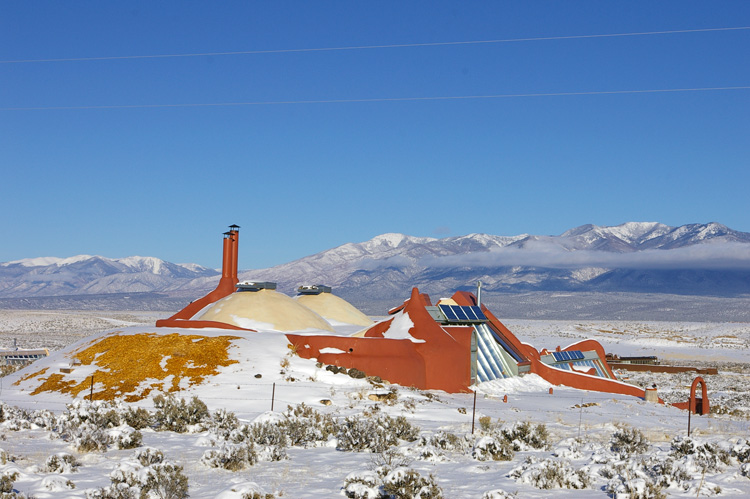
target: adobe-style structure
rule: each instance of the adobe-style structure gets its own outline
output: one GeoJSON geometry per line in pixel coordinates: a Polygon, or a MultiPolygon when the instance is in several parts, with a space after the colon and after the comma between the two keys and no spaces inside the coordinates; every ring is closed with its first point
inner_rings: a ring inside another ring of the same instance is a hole
{"type": "Polygon", "coordinates": [[[324,363],[361,370],[369,375],[378,376],[391,382],[423,389],[436,389],[448,392],[469,392],[471,386],[483,382],[530,373],[536,374],[553,384],[594,391],[622,394],[645,398],[644,389],[618,381],[607,364],[602,346],[594,340],[583,340],[564,349],[538,351],[530,345],[521,342],[483,305],[479,304],[473,294],[461,291],[433,306],[428,296],[414,288],[409,300],[391,312],[392,317],[373,325],[353,337],[286,334],[298,355],[324,363]]]}
{"type": "Polygon", "coordinates": [[[530,345],[523,343],[471,293],[461,291],[433,305],[429,297],[414,288],[409,299],[389,312],[392,317],[374,324],[347,302],[330,294],[330,288],[321,284],[300,287],[297,300],[276,292],[274,282],[238,282],[237,271],[239,227],[234,224],[224,235],[222,276],[215,290],[167,319],[157,321],[156,326],[174,328],[215,328],[251,332],[270,330],[285,334],[294,351],[301,357],[340,367],[353,368],[398,384],[455,393],[470,391],[471,386],[484,382],[533,373],[553,384],[595,391],[645,397],[644,389],[618,381],[606,361],[603,347],[595,340],[585,340],[561,349],[538,351],[530,345]],[[341,336],[323,316],[364,328],[352,336],[341,336]]]}

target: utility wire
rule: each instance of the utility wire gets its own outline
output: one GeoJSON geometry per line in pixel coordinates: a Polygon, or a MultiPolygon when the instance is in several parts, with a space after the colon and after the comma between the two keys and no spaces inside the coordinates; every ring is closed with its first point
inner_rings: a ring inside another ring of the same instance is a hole
{"type": "Polygon", "coordinates": [[[175,58],[215,56],[247,55],[293,53],[361,50],[376,49],[469,45],[509,43],[539,41],[545,41],[619,37],[693,33],[749,30],[750,26],[741,26],[739,27],[705,28],[699,29],[677,30],[581,35],[538,37],[464,41],[374,45],[311,48],[281,49],[238,51],[195,53],[116,56],[65,58],[10,60],[0,61],[0,64],[36,63],[49,62],[73,62],[142,59],[175,58]]]}
{"type": "Polygon", "coordinates": [[[728,86],[720,87],[683,88],[603,91],[571,92],[537,93],[480,95],[419,97],[384,98],[340,99],[314,100],[265,101],[210,103],[149,104],[114,105],[65,106],[2,107],[0,111],[31,111],[54,110],[82,110],[115,109],[172,108],[207,107],[267,106],[274,105],[323,104],[366,103],[393,102],[465,100],[534,97],[548,97],[637,94],[690,92],[737,90],[749,90],[750,86],[728,86]]]}

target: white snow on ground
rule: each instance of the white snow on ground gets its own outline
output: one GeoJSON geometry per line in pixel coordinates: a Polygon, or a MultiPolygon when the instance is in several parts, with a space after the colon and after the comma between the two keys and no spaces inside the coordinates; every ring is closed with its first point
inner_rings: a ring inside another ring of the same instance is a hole
{"type": "MultiPolygon", "coordinates": [[[[624,355],[655,355],[678,363],[716,365],[722,370],[718,376],[705,376],[712,405],[721,407],[720,413],[691,417],[692,440],[686,442],[688,412],[624,396],[582,391],[554,386],[534,375],[482,383],[473,394],[450,394],[392,386],[379,387],[365,379],[354,379],[293,355],[283,334],[269,332],[241,335],[235,331],[189,330],[187,334],[243,336],[230,347],[231,358],[241,361],[225,368],[198,387],[182,386],[181,398],[199,397],[215,415],[221,408],[232,412],[245,424],[264,421],[275,425],[285,420],[287,407],[302,404],[335,418],[343,429],[345,421],[387,421],[380,416],[402,417],[420,429],[415,441],[399,440],[387,452],[366,450],[376,444],[374,433],[363,437],[365,451],[343,450],[343,432],[311,445],[288,445],[282,460],[272,461],[267,447],[257,463],[235,472],[207,465],[206,453],[229,448],[216,429],[193,427],[186,434],[143,428],[141,447],[122,450],[112,445],[105,451],[79,452],[73,443],[44,423],[54,416],[41,411],[26,419],[7,407],[0,421],[0,475],[18,472],[13,489],[38,498],[83,498],[95,490],[111,485],[113,471],[146,474],[152,468],[140,464],[134,454],[150,447],[162,451],[165,460],[183,467],[191,498],[239,498],[257,491],[287,498],[343,497],[348,475],[350,492],[372,493],[379,485],[367,485],[364,479],[396,480],[407,475],[395,465],[404,465],[425,478],[432,475],[444,498],[508,497],[503,492],[529,498],[566,497],[628,497],[627,489],[645,491],[657,486],[670,497],[750,497],[750,449],[744,440],[750,438],[750,324],[713,324],[637,322],[509,321],[505,324],[523,340],[540,348],[569,344],[592,336],[602,342],[606,351],[624,355]],[[510,461],[486,459],[505,437],[517,430],[517,423],[543,424],[549,434],[544,448],[536,448],[520,438],[511,441],[516,448],[510,461]],[[80,466],[49,471],[48,457],[65,452],[76,458],[80,466]],[[395,393],[395,398],[381,402],[369,399],[369,395],[395,393]],[[394,468],[380,479],[375,470],[386,462],[394,468]],[[641,442],[630,449],[616,443],[641,442]],[[364,482],[353,484],[354,476],[362,477],[364,482]]],[[[65,410],[72,401],[57,393],[32,396],[11,384],[25,373],[68,366],[65,360],[50,358],[37,361],[29,370],[0,379],[0,401],[30,411],[52,410],[55,417],[96,412],[79,398],[77,410],[65,410]]],[[[629,381],[643,385],[656,382],[660,394],[671,401],[685,400],[693,375],[628,374],[629,381]]],[[[46,320],[40,312],[0,314],[0,331],[12,331],[24,346],[23,327],[43,344],[44,328],[34,327],[36,319],[46,320]]],[[[69,348],[87,344],[91,339],[58,330],[50,334],[69,348]]],[[[116,330],[126,333],[176,332],[141,324],[116,330]]],[[[150,398],[137,404],[153,412],[155,402],[150,398]]],[[[82,366],[74,374],[83,379],[91,373],[82,366]]],[[[107,430],[122,435],[127,426],[107,430]]]]}

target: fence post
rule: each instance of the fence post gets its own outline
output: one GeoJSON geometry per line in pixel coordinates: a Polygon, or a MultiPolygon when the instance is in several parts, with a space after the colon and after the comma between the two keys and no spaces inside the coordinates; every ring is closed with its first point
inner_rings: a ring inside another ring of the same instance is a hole
{"type": "Polygon", "coordinates": [[[94,377],[92,374],[91,379],[90,396],[90,402],[94,401],[93,400],[93,391],[94,381],[94,377]]]}
{"type": "Polygon", "coordinates": [[[272,394],[272,399],[271,408],[271,412],[273,412],[274,408],[275,390],[275,382],[273,383],[272,394]]]}
{"type": "Polygon", "coordinates": [[[472,432],[471,430],[472,435],[474,434],[475,424],[475,419],[476,401],[477,393],[475,390],[474,392],[473,406],[472,417],[472,432]]]}

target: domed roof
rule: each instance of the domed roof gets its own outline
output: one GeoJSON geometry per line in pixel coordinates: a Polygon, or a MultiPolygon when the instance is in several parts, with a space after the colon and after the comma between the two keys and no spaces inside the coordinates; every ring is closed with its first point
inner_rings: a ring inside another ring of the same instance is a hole
{"type": "Polygon", "coordinates": [[[272,289],[261,289],[256,291],[239,291],[231,294],[217,301],[201,315],[194,319],[216,321],[226,323],[249,329],[262,330],[293,331],[299,331],[307,329],[315,329],[333,331],[332,326],[318,314],[289,297],[272,289]]]}
{"type": "Polygon", "coordinates": [[[318,294],[301,294],[294,298],[301,304],[315,312],[327,320],[341,323],[365,326],[373,325],[373,321],[355,307],[345,300],[328,292],[323,292],[318,294]]]}

